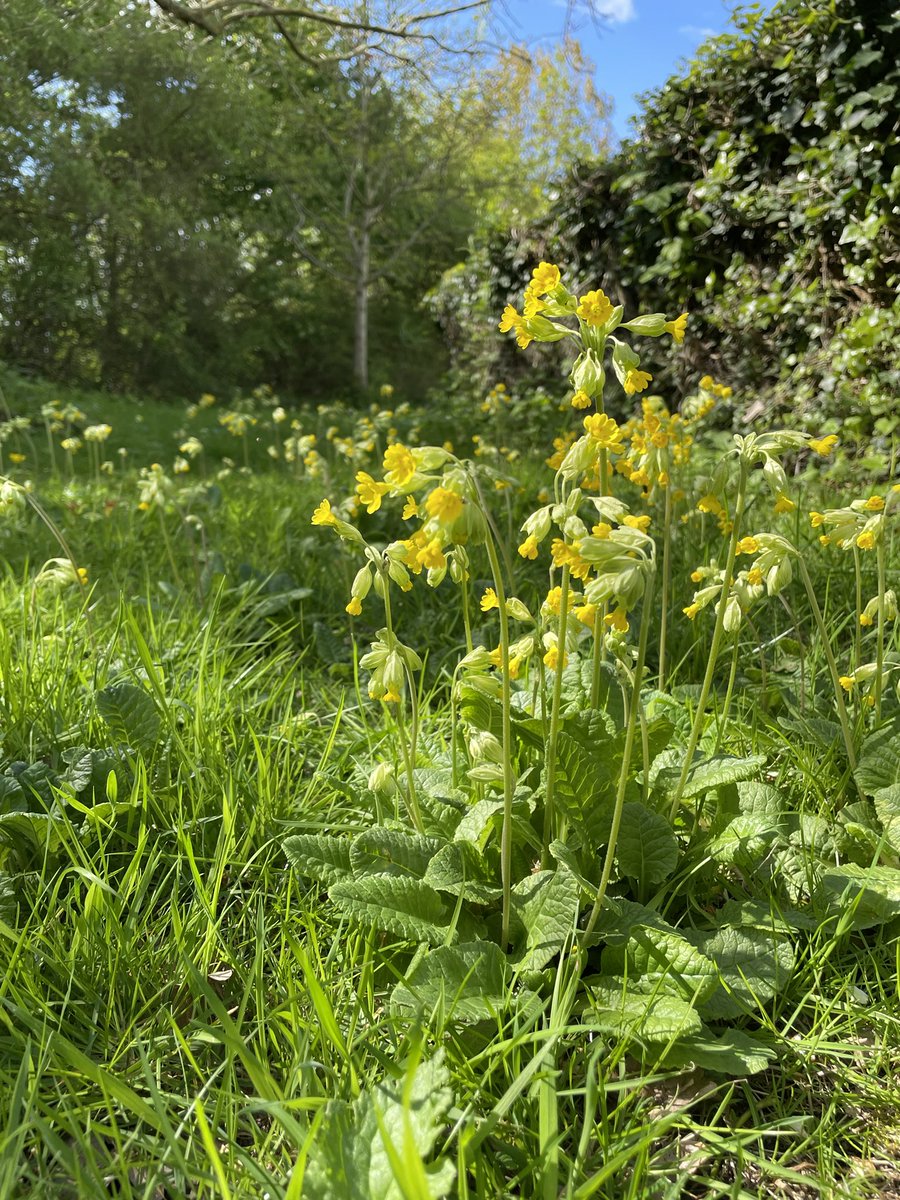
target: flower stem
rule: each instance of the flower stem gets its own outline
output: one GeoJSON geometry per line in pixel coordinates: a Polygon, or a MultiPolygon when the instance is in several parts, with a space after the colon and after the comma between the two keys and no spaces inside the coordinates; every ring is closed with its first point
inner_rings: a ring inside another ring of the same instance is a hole
{"type": "Polygon", "coordinates": [[[674,822],[699,740],[716,665],[724,634],[724,621],[727,604],[727,596],[731,583],[736,557],[746,493],[748,466],[743,456],[740,460],[738,488],[731,533],[723,576],[722,592],[717,605],[717,614],[708,661],[692,725],[682,769],[670,810],[670,820],[674,822]]]}
{"type": "Polygon", "coordinates": [[[570,571],[568,566],[563,566],[560,585],[560,609],[557,638],[557,656],[551,705],[550,728],[546,751],[546,786],[542,851],[542,867],[547,870],[551,861],[549,846],[555,834],[556,819],[555,806],[555,794],[558,736],[559,732],[562,683],[565,661],[569,600],[570,571]]]}
{"type": "Polygon", "coordinates": [[[618,836],[622,818],[639,713],[641,709],[641,693],[651,615],[654,585],[655,570],[650,570],[643,601],[637,662],[635,666],[623,754],[612,821],[605,859],[594,905],[585,930],[585,938],[591,934],[600,915],[614,864],[618,836]]]}
{"type": "Polygon", "coordinates": [[[661,601],[658,686],[660,690],[664,690],[666,679],[666,658],[669,600],[671,580],[671,555],[670,551],[672,508],[672,489],[670,481],[666,486],[663,537],[662,582],[661,601]]]}
{"type": "Polygon", "coordinates": [[[876,673],[874,689],[875,710],[874,714],[876,724],[880,721],[882,697],[885,635],[885,602],[886,580],[885,548],[882,534],[880,534],[876,549],[878,581],[877,641],[876,646],[876,673]]]}
{"type": "MultiPolygon", "coordinates": [[[[418,833],[424,834],[424,825],[418,800],[414,774],[414,761],[408,741],[403,711],[402,695],[397,704],[396,724],[407,778],[408,804],[410,815],[418,833]]],[[[379,574],[381,579],[385,617],[385,623],[389,639],[393,643],[394,635],[390,597],[390,580],[386,570],[380,569],[379,574]]],[[[413,696],[415,684],[408,666],[404,660],[404,670],[410,695],[413,696]]]]}

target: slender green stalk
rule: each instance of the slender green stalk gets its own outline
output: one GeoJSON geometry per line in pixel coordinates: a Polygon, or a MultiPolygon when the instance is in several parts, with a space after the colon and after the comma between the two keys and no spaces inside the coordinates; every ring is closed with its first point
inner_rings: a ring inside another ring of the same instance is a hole
{"type": "MultiPolygon", "coordinates": [[[[424,825],[418,801],[414,772],[414,760],[410,750],[405,723],[402,698],[397,704],[396,721],[407,780],[408,804],[410,815],[418,832],[424,834],[424,825]]],[[[390,580],[386,570],[379,570],[382,586],[386,628],[390,639],[394,639],[394,634],[390,596],[390,580]]],[[[407,681],[407,688],[412,698],[414,694],[415,684],[408,667],[404,661],[404,670],[407,681]]]]}
{"type": "Polygon", "coordinates": [[[622,760],[612,821],[605,859],[594,905],[584,932],[585,939],[592,933],[601,912],[613,869],[627,786],[641,702],[641,690],[643,679],[648,638],[652,615],[655,568],[649,574],[643,601],[637,661],[635,665],[622,760]]]}
{"type": "Polygon", "coordinates": [[[544,868],[549,867],[551,860],[549,846],[555,835],[556,822],[555,803],[557,748],[560,720],[562,681],[564,669],[568,620],[570,573],[568,566],[564,566],[561,573],[560,590],[560,609],[557,638],[557,659],[552,696],[550,726],[546,752],[546,785],[542,852],[541,861],[544,868]]]}
{"type": "Polygon", "coordinates": [[[746,494],[748,465],[742,456],[740,460],[738,487],[731,533],[723,576],[722,592],[717,605],[717,614],[709,656],[693,721],[683,764],[670,811],[670,820],[674,821],[688,777],[702,729],[705,711],[724,634],[724,622],[728,592],[731,584],[735,563],[746,494]]]}
{"type": "Polygon", "coordinates": [[[853,662],[855,670],[862,665],[862,627],[859,620],[862,610],[862,585],[860,561],[860,553],[854,542],[853,551],[855,582],[854,655],[853,662]]]}
{"type": "MultiPolygon", "coordinates": [[[[876,674],[874,686],[874,714],[876,723],[880,722],[882,701],[885,639],[885,609],[886,575],[885,552],[883,534],[880,534],[876,545],[878,600],[876,644],[876,674]]],[[[857,617],[857,628],[859,623],[857,617]]]]}
{"type": "Polygon", "coordinates": [[[664,690],[666,681],[666,658],[669,602],[671,582],[671,552],[672,492],[671,479],[665,487],[665,500],[662,555],[662,580],[660,610],[660,632],[659,655],[658,686],[660,690],[664,690]]]}
{"type": "Polygon", "coordinates": [[[502,705],[502,741],[504,784],[504,800],[503,823],[501,833],[501,873],[502,895],[501,948],[505,949],[509,940],[509,931],[511,900],[512,842],[512,803],[515,783],[512,760],[511,703],[511,680],[509,666],[509,621],[506,609],[506,593],[500,561],[489,522],[485,522],[488,526],[485,542],[498,603],[500,630],[502,705]]]}
{"type": "Polygon", "coordinates": [[[807,568],[802,556],[798,554],[798,560],[801,577],[805,587],[822,648],[829,668],[847,757],[852,770],[856,768],[856,755],[838,670],[830,644],[830,640],[807,568]]]}
{"type": "Polygon", "coordinates": [[[729,715],[737,673],[739,650],[739,640],[736,633],[734,638],[728,682],[722,712],[719,719],[716,743],[716,754],[719,751],[724,731],[729,715]]]}

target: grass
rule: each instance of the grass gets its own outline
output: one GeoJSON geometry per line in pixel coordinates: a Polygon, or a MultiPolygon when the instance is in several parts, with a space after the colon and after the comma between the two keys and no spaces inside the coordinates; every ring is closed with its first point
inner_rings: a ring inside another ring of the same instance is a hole
{"type": "MultiPolygon", "coordinates": [[[[206,485],[191,504],[197,523],[137,510],[134,474],[72,481],[51,475],[37,436],[19,477],[32,470],[40,499],[90,577],[89,592],[72,586],[51,594],[33,586],[37,569],[60,549],[44,524],[28,513],[0,521],[0,771],[42,766],[51,781],[32,785],[57,820],[8,825],[0,881],[0,1197],[294,1197],[321,1194],[303,1183],[308,1157],[335,1106],[410,1086],[415,1063],[442,1052],[450,1094],[432,1152],[457,1168],[453,1195],[482,1199],[504,1197],[857,1197],[900,1194],[895,1162],[900,1131],[898,948],[896,923],[856,931],[851,916],[809,924],[787,981],[743,1021],[773,1053],[768,1068],[742,1078],[674,1063],[669,1045],[598,1032],[569,990],[573,968],[563,959],[548,988],[490,1022],[460,1027],[445,1006],[402,1020],[386,1001],[414,953],[405,941],[340,917],[323,892],[290,871],[282,843],[293,832],[359,832],[372,822],[363,796],[371,764],[391,756],[389,733],[363,692],[344,610],[352,567],[308,522],[324,482],[296,477],[253,446],[250,473],[217,478],[224,436],[209,426],[206,485]],[[103,691],[120,683],[140,688],[152,701],[146,739],[135,747],[119,736],[103,691]],[[90,782],[76,790],[70,780],[88,750],[90,782]]],[[[774,628],[749,632],[726,750],[767,755],[769,777],[791,791],[808,838],[837,825],[848,778],[838,745],[815,705],[823,659],[812,641],[805,656],[777,640],[774,628]],[[770,703],[760,703],[760,656],[770,703]]],[[[464,635],[456,613],[442,612],[442,593],[405,599],[405,638],[428,649],[424,757],[441,757],[450,735],[447,676],[464,635]]],[[[172,459],[176,414],[112,403],[103,410],[136,465],[172,459]]],[[[699,624],[679,633],[672,651],[676,687],[695,697],[710,635],[699,624]]],[[[822,557],[810,564],[837,643],[853,586],[822,557]]],[[[388,1196],[427,1197],[428,1177],[399,1140],[388,1196]]],[[[704,548],[696,536],[679,543],[675,574],[685,577],[704,548]]],[[[803,614],[791,612],[788,641],[797,642],[803,614]]],[[[748,889],[736,867],[728,883],[732,895],[748,889]]]]}

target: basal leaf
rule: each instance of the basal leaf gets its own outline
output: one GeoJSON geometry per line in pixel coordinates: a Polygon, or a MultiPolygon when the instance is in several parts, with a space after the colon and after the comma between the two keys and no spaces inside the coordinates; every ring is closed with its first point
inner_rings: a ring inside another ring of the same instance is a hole
{"type": "Polygon", "coordinates": [[[438,1009],[442,1018],[464,1024],[493,1019],[510,1005],[510,994],[507,979],[507,960],[494,942],[475,942],[441,947],[422,957],[404,981],[395,987],[391,1000],[392,1007],[405,1012],[424,1010],[427,1015],[438,1009]]]}
{"type": "Polygon", "coordinates": [[[770,1046],[739,1029],[727,1029],[718,1037],[710,1033],[703,1033],[676,1042],[665,1055],[664,1062],[665,1067],[697,1067],[715,1074],[721,1074],[731,1077],[743,1077],[765,1070],[777,1056],[776,1051],[770,1046]]]}
{"type": "Polygon", "coordinates": [[[670,994],[637,992],[626,987],[625,981],[602,975],[588,990],[590,1004],[585,1013],[585,1023],[594,1025],[612,1036],[653,1042],[699,1034],[702,1028],[702,1022],[696,1010],[686,1001],[670,994]]]}
{"type": "Polygon", "coordinates": [[[716,990],[700,1008],[706,1019],[719,1020],[758,1011],[760,1003],[767,1001],[786,984],[793,968],[794,954],[790,941],[775,932],[754,927],[726,925],[712,931],[688,931],[686,935],[715,966],[725,986],[716,990]]]}
{"type": "Polygon", "coordinates": [[[671,927],[637,924],[632,927],[628,942],[623,946],[607,946],[602,958],[604,971],[618,975],[624,975],[642,991],[675,994],[695,1004],[709,997],[719,984],[715,965],[682,933],[671,927]]]}
{"type": "Polygon", "coordinates": [[[620,872],[642,884],[650,885],[662,881],[674,871],[678,858],[678,844],[667,818],[638,802],[631,802],[623,805],[621,825],[616,850],[620,872]]]}
{"type": "Polygon", "coordinates": [[[511,931],[516,951],[515,966],[521,972],[540,970],[561,950],[574,928],[579,908],[579,883],[567,869],[561,867],[554,871],[541,871],[519,882],[512,890],[512,910],[511,931]]]}
{"type": "Polygon", "coordinates": [[[450,917],[437,891],[420,879],[381,874],[341,880],[330,888],[329,897],[340,909],[361,923],[391,932],[414,941],[440,945],[448,939],[450,917]]]}
{"type": "Polygon", "coordinates": [[[889,867],[864,867],[852,863],[826,869],[822,876],[822,892],[831,911],[841,915],[850,914],[852,928],[863,929],[883,924],[900,915],[900,870],[889,867]]]}
{"type": "Polygon", "coordinates": [[[877,816],[883,828],[886,841],[895,852],[900,852],[900,784],[895,784],[888,787],[880,788],[874,792],[874,803],[877,816]]]}
{"type": "Polygon", "coordinates": [[[289,837],[284,842],[283,847],[288,859],[298,874],[329,885],[351,874],[350,844],[347,838],[316,834],[302,834],[289,837]]]}
{"type": "Polygon", "coordinates": [[[416,833],[376,826],[372,826],[355,837],[350,844],[349,856],[353,874],[357,876],[378,873],[423,877],[430,861],[444,843],[440,839],[426,837],[416,833]]]}
{"type": "Polygon", "coordinates": [[[127,682],[107,686],[96,694],[95,698],[98,711],[116,740],[146,753],[154,749],[158,742],[160,733],[160,716],[153,697],[142,688],[127,682]]]}
{"type": "Polygon", "coordinates": [[[436,889],[481,904],[490,904],[502,894],[496,880],[489,878],[485,859],[470,842],[456,841],[441,848],[430,861],[424,877],[426,882],[436,889]]]}
{"type": "Polygon", "coordinates": [[[865,793],[872,795],[877,791],[900,783],[900,721],[895,721],[892,725],[869,735],[863,743],[855,773],[856,781],[865,793]]]}

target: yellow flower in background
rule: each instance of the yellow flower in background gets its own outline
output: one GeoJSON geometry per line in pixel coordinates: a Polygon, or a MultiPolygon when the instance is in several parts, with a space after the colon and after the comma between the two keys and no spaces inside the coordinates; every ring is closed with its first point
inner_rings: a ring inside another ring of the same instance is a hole
{"type": "Polygon", "coordinates": [[[576,314],[590,326],[597,327],[605,325],[614,311],[614,307],[603,291],[598,289],[589,292],[579,298],[576,314]]]}
{"type": "Polygon", "coordinates": [[[583,389],[576,391],[571,401],[571,406],[576,409],[584,409],[590,407],[592,402],[590,397],[583,389]]]}
{"type": "Polygon", "coordinates": [[[879,512],[883,510],[885,506],[885,502],[883,498],[877,495],[873,495],[866,500],[863,506],[864,510],[872,512],[879,512]]]}
{"type": "Polygon", "coordinates": [[[824,514],[814,510],[809,512],[810,523],[813,528],[817,528],[822,526],[824,522],[824,514]]]}
{"type": "Polygon", "coordinates": [[[777,514],[782,514],[789,513],[795,510],[796,506],[794,502],[787,497],[784,493],[779,493],[774,504],[773,511],[777,514]]]}
{"type": "Polygon", "coordinates": [[[592,527],[591,531],[593,536],[601,540],[609,538],[612,531],[612,526],[605,522],[600,522],[592,527]]]}
{"type": "Polygon", "coordinates": [[[419,508],[416,500],[414,496],[408,494],[402,514],[402,519],[407,520],[419,516],[419,508]]]}
{"type": "Polygon", "coordinates": [[[700,605],[696,603],[693,603],[683,608],[683,613],[692,621],[700,611],[700,605]]]}
{"type": "Polygon", "coordinates": [[[646,372],[636,369],[630,369],[626,373],[623,385],[626,394],[631,395],[645,391],[652,379],[652,375],[646,372]]]}
{"type": "Polygon", "coordinates": [[[739,540],[736,549],[738,554],[754,554],[758,553],[760,548],[757,539],[752,536],[748,536],[739,540]]]}
{"type": "Polygon", "coordinates": [[[539,551],[539,544],[534,535],[529,535],[518,547],[518,553],[521,557],[533,560],[537,559],[539,551]]]}
{"type": "Polygon", "coordinates": [[[487,588],[481,598],[480,605],[482,612],[486,613],[494,609],[499,609],[499,600],[493,588],[487,588]]]}
{"type": "MultiPolygon", "coordinates": [[[[552,644],[543,656],[543,663],[551,670],[557,670],[559,665],[559,649],[557,644],[552,644]]],[[[562,666],[565,667],[568,661],[568,656],[564,653],[562,666]]]]}
{"type": "Polygon", "coordinates": [[[429,516],[443,524],[450,525],[458,518],[463,508],[463,499],[459,494],[451,490],[439,486],[430,493],[425,502],[425,506],[429,516]]]}
{"type": "Polygon", "coordinates": [[[718,516],[724,512],[723,507],[718,498],[711,494],[708,494],[700,499],[697,506],[700,512],[718,516]]]}
{"type": "Polygon", "coordinates": [[[440,540],[436,538],[432,538],[418,553],[418,561],[420,566],[427,569],[440,569],[446,567],[446,558],[442,551],[440,540]]]}
{"type": "Polygon", "coordinates": [[[870,530],[865,530],[856,537],[856,545],[861,549],[866,550],[870,550],[874,548],[876,541],[875,534],[870,530]]]}
{"type": "Polygon", "coordinates": [[[561,279],[561,274],[557,265],[545,262],[541,262],[533,271],[531,283],[527,286],[538,296],[542,296],[552,291],[559,286],[561,279]]]}
{"type": "Polygon", "coordinates": [[[702,571],[698,568],[691,573],[690,578],[694,583],[698,583],[702,581],[703,577],[702,571]]]}
{"type": "Polygon", "coordinates": [[[312,517],[312,524],[318,526],[333,526],[337,525],[338,519],[331,509],[330,501],[326,498],[321,501],[314,511],[312,517]]]}
{"type": "Polygon", "coordinates": [[[763,581],[763,575],[761,570],[757,567],[752,567],[747,573],[747,579],[750,584],[754,586],[762,585],[763,581]]]}
{"type": "Polygon", "coordinates": [[[15,465],[20,465],[26,461],[26,455],[18,452],[11,452],[8,457],[11,463],[15,465]]]}
{"type": "Polygon", "coordinates": [[[849,693],[854,686],[856,681],[853,676],[841,676],[839,679],[840,686],[849,693]]]}
{"type": "Polygon", "coordinates": [[[526,289],[524,294],[523,313],[526,320],[530,319],[540,314],[546,306],[545,302],[541,299],[530,284],[526,289]]]}
{"type": "Polygon", "coordinates": [[[513,305],[507,305],[504,309],[498,326],[501,332],[515,331],[517,343],[522,349],[526,349],[533,339],[526,326],[525,317],[519,314],[513,305]]]}
{"type": "Polygon", "coordinates": [[[409,449],[398,442],[391,445],[385,451],[383,462],[386,481],[393,487],[402,488],[409,484],[416,473],[417,467],[416,461],[412,453],[409,449]]]}
{"type": "Polygon", "coordinates": [[[357,485],[356,494],[360,504],[364,506],[370,515],[380,509],[383,497],[390,489],[389,484],[377,482],[371,475],[361,470],[356,476],[357,485]]]}
{"type": "Polygon", "coordinates": [[[688,314],[685,312],[672,321],[666,323],[664,327],[666,331],[672,336],[677,345],[682,343],[685,335],[688,314]]]}
{"type": "Polygon", "coordinates": [[[583,624],[593,630],[596,619],[597,605],[588,602],[574,608],[574,616],[583,624]]]}
{"type": "Polygon", "coordinates": [[[815,453],[823,457],[829,456],[838,443],[838,439],[837,435],[832,434],[818,439],[810,439],[809,446],[815,453]]]}
{"type": "Polygon", "coordinates": [[[357,597],[352,597],[349,603],[345,607],[345,611],[352,616],[359,616],[362,611],[362,607],[360,599],[357,597]]]}

